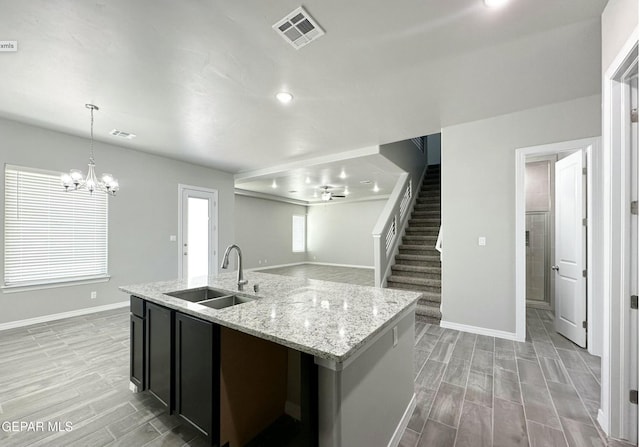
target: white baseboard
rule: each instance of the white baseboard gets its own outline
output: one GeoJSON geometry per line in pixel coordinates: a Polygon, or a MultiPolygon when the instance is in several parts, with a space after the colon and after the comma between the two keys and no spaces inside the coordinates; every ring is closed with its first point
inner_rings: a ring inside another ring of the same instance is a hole
{"type": "Polygon", "coordinates": [[[301,409],[300,405],[292,403],[293,402],[287,401],[285,403],[285,410],[284,408],[285,414],[286,414],[299,421],[301,420],[301,409]]]}
{"type": "Polygon", "coordinates": [[[598,409],[597,420],[597,421],[605,434],[609,437],[609,428],[604,413],[602,409],[598,409]]]}
{"type": "Polygon", "coordinates": [[[391,439],[388,444],[388,447],[397,447],[399,444],[406,428],[407,428],[408,424],[416,406],[416,394],[414,393],[411,400],[408,405],[401,420],[400,421],[391,439]]]}
{"type": "Polygon", "coordinates": [[[327,263],[321,262],[309,261],[304,263],[305,264],[318,265],[330,266],[339,267],[358,268],[365,269],[369,269],[373,270],[374,268],[373,266],[355,265],[347,264],[327,263]]]}
{"type": "Polygon", "coordinates": [[[296,266],[301,265],[309,263],[305,261],[301,262],[298,262],[285,264],[273,265],[263,265],[246,269],[243,270],[247,271],[254,271],[268,269],[285,267],[296,266]]]}
{"type": "Polygon", "coordinates": [[[126,307],[130,306],[130,301],[127,301],[111,304],[75,310],[61,313],[51,314],[33,318],[9,322],[0,324],[0,331],[42,323],[72,317],[84,315],[103,311],[126,307]]]}
{"type": "Polygon", "coordinates": [[[518,340],[517,336],[515,332],[509,332],[485,328],[467,325],[445,321],[444,320],[440,322],[440,326],[444,328],[448,328],[471,333],[496,337],[509,340],[518,341],[524,341],[522,340],[518,340]]]}

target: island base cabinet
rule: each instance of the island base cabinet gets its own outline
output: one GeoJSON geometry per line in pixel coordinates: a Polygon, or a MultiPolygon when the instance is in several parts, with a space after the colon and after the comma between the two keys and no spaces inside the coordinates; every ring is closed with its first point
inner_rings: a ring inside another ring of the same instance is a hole
{"type": "Polygon", "coordinates": [[[205,321],[180,313],[176,313],[175,320],[175,379],[176,413],[202,432],[213,446],[219,445],[220,431],[220,414],[219,410],[220,394],[219,386],[220,380],[220,327],[212,323],[205,321]]]}
{"type": "Polygon", "coordinates": [[[146,349],[146,365],[145,363],[147,389],[161,401],[168,409],[170,413],[174,411],[173,392],[173,346],[174,332],[173,311],[167,308],[147,302],[145,315],[146,333],[145,341],[146,349]]]}

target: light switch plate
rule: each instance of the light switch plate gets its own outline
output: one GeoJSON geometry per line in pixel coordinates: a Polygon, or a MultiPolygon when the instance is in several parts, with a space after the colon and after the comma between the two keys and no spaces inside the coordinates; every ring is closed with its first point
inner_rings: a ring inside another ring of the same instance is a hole
{"type": "Polygon", "coordinates": [[[169,240],[173,242],[175,242],[177,240],[176,235],[170,235],[169,240]]]}
{"type": "Polygon", "coordinates": [[[478,240],[478,245],[481,246],[486,246],[486,237],[479,237],[478,240]]]}

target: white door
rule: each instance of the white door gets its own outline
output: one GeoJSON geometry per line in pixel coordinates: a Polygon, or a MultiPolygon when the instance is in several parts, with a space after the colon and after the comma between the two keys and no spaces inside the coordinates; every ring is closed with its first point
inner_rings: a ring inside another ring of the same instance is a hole
{"type": "MultiPolygon", "coordinates": [[[[640,291],[638,286],[639,274],[639,233],[638,214],[629,210],[630,222],[630,257],[629,262],[630,268],[629,277],[630,281],[629,288],[629,295],[638,296],[640,291]]],[[[629,364],[630,368],[629,375],[629,390],[638,390],[638,348],[638,327],[638,310],[631,309],[629,321],[629,364]]],[[[638,175],[640,162],[638,152],[638,124],[637,119],[630,121],[630,198],[632,203],[636,202],[636,209],[639,198],[639,186],[638,175]]],[[[638,406],[634,404],[629,404],[629,441],[636,444],[638,440],[638,406]]],[[[630,80],[630,106],[637,116],[638,106],[638,76],[634,75],[630,80]]]]}
{"type": "Polygon", "coordinates": [[[557,332],[563,335],[581,347],[586,347],[586,278],[583,274],[586,264],[586,229],[583,223],[585,207],[583,165],[583,151],[578,151],[556,162],[555,195],[556,200],[555,217],[556,222],[555,245],[555,264],[552,268],[556,273],[555,290],[555,327],[557,332]]]}
{"type": "Polygon", "coordinates": [[[201,276],[214,275],[217,271],[217,191],[202,188],[179,185],[180,197],[180,214],[179,271],[181,278],[191,278],[201,276]]]}

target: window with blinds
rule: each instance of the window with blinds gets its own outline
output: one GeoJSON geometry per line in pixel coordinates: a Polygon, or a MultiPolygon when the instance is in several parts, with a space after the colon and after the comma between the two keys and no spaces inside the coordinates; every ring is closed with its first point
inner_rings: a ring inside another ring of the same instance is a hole
{"type": "Polygon", "coordinates": [[[106,194],[83,191],[63,191],[60,181],[60,173],[29,168],[5,165],[5,218],[4,287],[28,286],[102,278],[108,276],[107,263],[108,203],[106,194]]]}
{"type": "Polygon", "coordinates": [[[292,224],[292,252],[306,252],[306,217],[303,215],[293,215],[292,224]]]}

